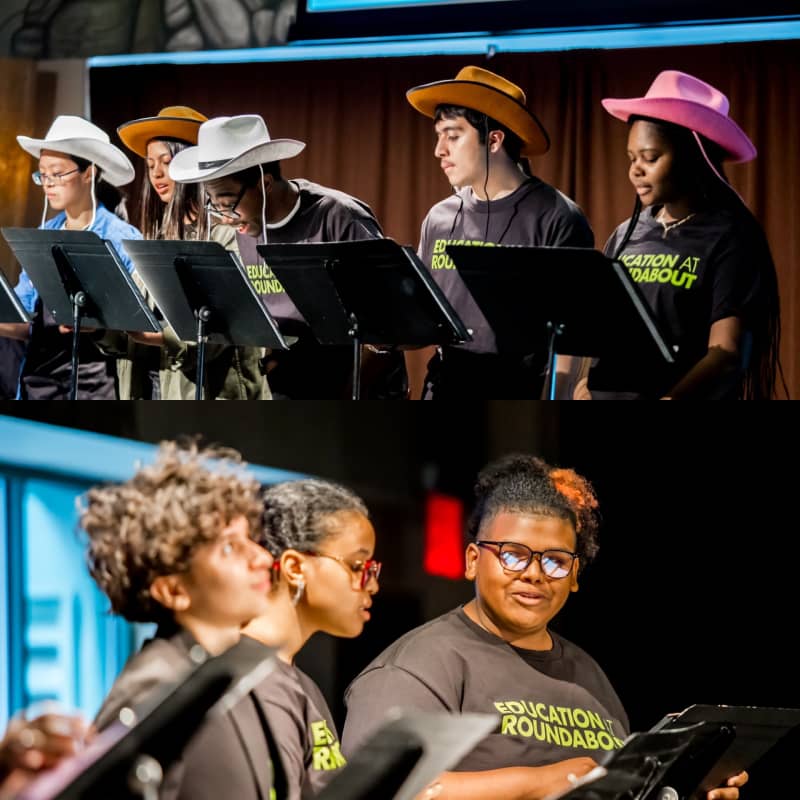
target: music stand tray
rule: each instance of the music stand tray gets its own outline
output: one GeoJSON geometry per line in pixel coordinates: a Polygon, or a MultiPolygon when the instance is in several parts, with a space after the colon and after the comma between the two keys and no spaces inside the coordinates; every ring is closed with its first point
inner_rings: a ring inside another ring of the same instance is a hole
{"type": "Polygon", "coordinates": [[[287,345],[279,331],[276,323],[253,288],[244,269],[232,253],[214,241],[126,240],[124,245],[136,268],[165,318],[182,341],[195,342],[197,338],[197,314],[204,306],[210,313],[205,328],[208,343],[286,349],[287,345]]]}
{"type": "Polygon", "coordinates": [[[620,750],[613,751],[601,765],[578,781],[575,786],[551,796],[548,800],[672,800],[704,799],[708,791],[722,785],[727,778],[748,769],[785,735],[800,725],[800,709],[782,709],[695,705],[678,714],[667,715],[650,731],[630,735],[620,750]]]}
{"type": "MultiPolygon", "coordinates": [[[[120,799],[140,796],[129,784],[134,767],[147,761],[139,761],[142,756],[157,761],[164,775],[173,762],[181,756],[184,747],[207,715],[223,714],[238,702],[274,668],[276,650],[265,646],[259,649],[244,641],[218,656],[208,658],[195,668],[188,668],[184,678],[167,686],[157,687],[150,696],[135,707],[120,714],[120,718],[100,733],[85,749],[35,780],[17,796],[18,800],[104,800],[111,797],[120,799]]],[[[152,789],[157,792],[159,779],[156,775],[152,789]]]]}
{"type": "Polygon", "coordinates": [[[266,347],[272,349],[289,349],[273,318],[250,283],[243,266],[232,253],[214,241],[181,241],[163,240],[131,241],[125,240],[124,244],[139,273],[167,322],[182,341],[198,343],[196,399],[202,399],[204,379],[205,347],[207,342],[233,346],[266,347]]]}
{"type": "Polygon", "coordinates": [[[72,326],[74,322],[74,296],[83,291],[86,296],[80,315],[80,325],[88,327],[119,331],[140,331],[157,332],[161,330],[160,325],[111,245],[91,231],[77,231],[19,228],[3,228],[2,233],[20,263],[25,270],[58,325],[72,326]]]}
{"type": "Polygon", "coordinates": [[[279,245],[259,245],[257,249],[278,278],[319,342],[324,345],[353,345],[353,398],[358,399],[360,378],[360,348],[362,344],[406,347],[460,343],[471,340],[471,335],[428,271],[410,247],[404,247],[389,238],[344,242],[279,245]]]}
{"type": "Polygon", "coordinates": [[[708,762],[707,752],[701,749],[694,756],[676,764],[671,784],[676,784],[689,796],[689,792],[700,792],[700,796],[721,785],[728,778],[744,770],[749,770],[788,733],[800,726],[800,709],[698,705],[692,705],[681,713],[666,715],[652,730],[669,730],[703,722],[721,726],[731,731],[732,735],[711,766],[708,762]]]}
{"type": "Polygon", "coordinates": [[[0,269],[0,323],[31,323],[30,316],[24,307],[2,271],[0,269]]]}
{"type": "Polygon", "coordinates": [[[467,287],[495,333],[498,351],[517,353],[548,352],[552,397],[555,378],[555,358],[557,354],[601,358],[608,375],[614,374],[613,389],[636,391],[651,389],[652,366],[646,369],[632,368],[631,364],[668,366],[675,364],[674,351],[665,338],[644,299],[623,265],[592,249],[508,246],[481,248],[450,244],[446,249],[467,287]]]}
{"type": "Polygon", "coordinates": [[[320,793],[319,800],[370,800],[375,797],[390,800],[412,800],[438,775],[454,766],[497,726],[499,718],[493,714],[430,712],[402,709],[392,709],[386,722],[349,758],[348,763],[320,793]]]}
{"type": "Polygon", "coordinates": [[[72,350],[69,400],[77,399],[79,357],[79,338],[82,326],[102,329],[158,332],[162,329],[112,246],[91,231],[77,231],[17,228],[3,228],[2,233],[36,288],[57,324],[72,326],[72,350]]]}

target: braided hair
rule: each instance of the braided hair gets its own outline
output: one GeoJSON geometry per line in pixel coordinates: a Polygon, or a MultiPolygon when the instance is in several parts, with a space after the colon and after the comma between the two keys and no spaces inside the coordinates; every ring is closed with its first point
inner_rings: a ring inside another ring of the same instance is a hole
{"type": "Polygon", "coordinates": [[[281,482],[268,488],[263,492],[263,527],[259,542],[277,559],[287,549],[314,552],[322,540],[334,532],[332,516],[343,512],[356,512],[368,517],[368,511],[363,501],[349,489],[335,483],[314,479],[281,482]]]}

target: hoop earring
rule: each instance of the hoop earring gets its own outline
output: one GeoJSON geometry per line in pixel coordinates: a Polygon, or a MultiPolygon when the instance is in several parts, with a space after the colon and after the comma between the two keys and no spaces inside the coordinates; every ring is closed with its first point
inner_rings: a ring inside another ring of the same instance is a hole
{"type": "Polygon", "coordinates": [[[292,597],[292,602],[293,606],[297,606],[301,599],[303,595],[305,588],[304,580],[301,578],[292,597]]]}

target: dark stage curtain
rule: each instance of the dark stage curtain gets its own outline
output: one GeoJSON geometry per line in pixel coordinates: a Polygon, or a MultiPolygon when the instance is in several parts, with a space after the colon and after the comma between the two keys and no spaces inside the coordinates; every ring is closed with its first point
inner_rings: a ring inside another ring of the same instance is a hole
{"type": "Polygon", "coordinates": [[[429,207],[448,193],[449,187],[433,156],[433,124],[408,106],[404,92],[413,85],[452,77],[465,64],[482,64],[520,84],[527,92],[529,104],[551,134],[551,151],[531,164],[533,172],[574,198],[587,213],[601,247],[615,226],[629,216],[635,198],[627,179],[626,126],[602,110],[600,98],[641,96],[659,70],[671,68],[690,72],[722,89],[730,98],[733,117],[755,142],[760,154],[754,163],[730,167],[729,176],[767,231],[778,271],[783,311],[783,365],[792,396],[800,398],[800,279],[795,268],[800,254],[800,108],[795,87],[800,86],[800,49],[795,41],[693,47],[498,55],[487,62],[476,56],[188,66],[153,66],[95,69],[90,73],[93,120],[110,131],[127,119],[154,114],[165,105],[190,104],[210,116],[260,113],[266,118],[272,137],[293,137],[308,142],[306,151],[283,166],[286,177],[304,177],[351,193],[370,203],[390,237],[416,245],[421,222],[429,207]]]}

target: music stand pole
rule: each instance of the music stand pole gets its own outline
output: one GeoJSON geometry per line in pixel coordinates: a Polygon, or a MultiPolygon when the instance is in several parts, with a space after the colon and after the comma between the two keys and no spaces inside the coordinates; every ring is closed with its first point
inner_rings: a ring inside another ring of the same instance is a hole
{"type": "Polygon", "coordinates": [[[556,345],[558,336],[563,334],[565,325],[558,323],[547,321],[548,341],[548,355],[549,377],[548,400],[556,400],[556,377],[557,349],[556,345]]]}
{"type": "Polygon", "coordinates": [[[205,328],[206,324],[209,320],[211,315],[210,309],[205,305],[196,311],[197,329],[196,340],[198,349],[197,354],[197,380],[195,394],[195,400],[203,400],[203,393],[205,366],[205,351],[208,338],[205,328]]]}
{"type": "Polygon", "coordinates": [[[81,318],[88,301],[87,293],[80,287],[69,259],[63,248],[59,245],[54,245],[52,251],[53,258],[57,265],[64,289],[69,295],[72,306],[71,370],[68,400],[72,401],[77,400],[79,359],[80,333],[81,318]]]}
{"type": "Polygon", "coordinates": [[[79,342],[82,311],[86,304],[87,300],[86,294],[82,291],[78,291],[72,296],[73,314],[73,322],[71,356],[71,370],[69,400],[77,400],[79,356],[79,342]]]}
{"type": "Polygon", "coordinates": [[[349,320],[350,326],[348,330],[348,335],[352,338],[353,354],[352,383],[352,387],[351,400],[360,400],[361,357],[361,342],[359,328],[359,324],[355,314],[351,312],[349,315],[349,320]]]}

